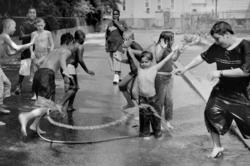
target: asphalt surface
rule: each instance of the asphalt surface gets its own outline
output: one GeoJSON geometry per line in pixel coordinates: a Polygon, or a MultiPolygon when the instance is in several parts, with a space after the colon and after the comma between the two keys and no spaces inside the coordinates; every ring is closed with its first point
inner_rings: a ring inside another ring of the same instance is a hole
{"type": "MultiPolygon", "coordinates": [[[[241,166],[250,165],[249,152],[238,139],[229,134],[223,137],[222,143],[226,149],[223,157],[218,159],[209,159],[205,156],[211,151],[212,145],[209,134],[207,132],[203,120],[203,112],[205,105],[204,100],[190,86],[183,78],[175,76],[174,85],[174,118],[172,122],[175,127],[173,131],[165,131],[163,140],[157,140],[152,137],[150,140],[144,140],[138,137],[134,138],[98,143],[93,143],[96,141],[117,138],[125,136],[134,136],[138,134],[138,121],[134,118],[128,123],[122,123],[118,125],[102,129],[85,131],[65,129],[51,125],[44,117],[41,121],[41,128],[47,132],[43,136],[49,139],[65,141],[92,142],[91,144],[70,145],[51,143],[45,141],[37,136],[37,134],[28,130],[28,137],[24,138],[21,136],[19,123],[17,117],[20,112],[31,111],[34,102],[30,100],[31,94],[31,83],[25,80],[24,89],[21,96],[13,96],[5,100],[5,106],[11,110],[11,115],[1,115],[0,120],[5,121],[8,125],[0,127],[0,165],[39,166],[48,165],[55,166],[53,165],[102,166],[126,166],[130,165],[137,166],[190,166],[202,165],[207,166],[229,166],[234,165],[241,166]]],[[[121,106],[125,104],[124,99],[119,91],[117,86],[112,85],[112,74],[108,66],[107,54],[104,51],[102,36],[87,40],[85,55],[84,57],[88,68],[95,71],[96,75],[92,77],[88,75],[79,67],[79,82],[80,88],[75,101],[75,112],[62,120],[62,123],[83,126],[100,125],[115,121],[125,115],[121,110],[121,106]]],[[[13,83],[17,81],[18,62],[17,64],[7,65],[4,69],[7,75],[13,83]]],[[[56,82],[57,86],[57,101],[63,96],[63,83],[58,73],[56,82]]],[[[145,32],[137,31],[135,36],[145,47],[145,32]]],[[[123,76],[128,72],[128,66],[123,65],[123,76]]],[[[148,33],[157,36],[159,31],[147,32],[148,33]]],[[[137,116],[137,111],[135,108],[127,111],[133,112],[137,116]]],[[[194,52],[199,53],[196,49],[194,52]]]]}

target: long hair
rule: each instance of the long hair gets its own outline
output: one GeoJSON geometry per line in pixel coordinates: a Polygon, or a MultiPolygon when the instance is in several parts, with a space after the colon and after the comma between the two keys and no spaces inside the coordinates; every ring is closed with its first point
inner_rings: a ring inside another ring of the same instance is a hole
{"type": "Polygon", "coordinates": [[[167,49],[171,49],[174,39],[174,33],[171,31],[162,31],[159,37],[157,44],[159,44],[162,38],[166,44],[167,43],[168,43],[167,47],[169,48],[167,49]]]}

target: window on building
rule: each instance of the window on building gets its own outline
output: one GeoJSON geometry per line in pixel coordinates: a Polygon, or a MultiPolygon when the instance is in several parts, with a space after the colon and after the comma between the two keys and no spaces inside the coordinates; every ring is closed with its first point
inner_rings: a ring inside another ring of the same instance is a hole
{"type": "Polygon", "coordinates": [[[157,8],[159,10],[161,10],[161,5],[158,5],[157,8]]]}
{"type": "Polygon", "coordinates": [[[161,0],[158,0],[158,4],[161,3],[161,0]]]}
{"type": "Polygon", "coordinates": [[[171,8],[174,8],[174,0],[171,0],[171,8]]]}
{"type": "Polygon", "coordinates": [[[145,7],[149,7],[149,2],[145,2],[145,7]]]}
{"type": "Polygon", "coordinates": [[[150,13],[150,8],[146,8],[146,13],[150,13]]]}
{"type": "Polygon", "coordinates": [[[124,12],[126,9],[126,0],[123,0],[122,4],[124,12]]]}

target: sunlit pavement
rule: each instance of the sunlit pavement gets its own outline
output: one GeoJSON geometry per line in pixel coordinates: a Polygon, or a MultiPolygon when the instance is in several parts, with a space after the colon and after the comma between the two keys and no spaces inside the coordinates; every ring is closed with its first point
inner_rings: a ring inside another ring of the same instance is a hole
{"type": "MultiPolygon", "coordinates": [[[[206,157],[212,147],[212,143],[205,127],[203,120],[203,112],[205,103],[197,93],[180,77],[175,77],[174,84],[174,118],[172,123],[175,127],[173,131],[165,131],[163,140],[157,140],[152,137],[150,140],[144,140],[138,137],[134,138],[97,143],[94,142],[124,136],[133,136],[138,134],[138,121],[133,119],[128,123],[122,123],[118,125],[103,129],[84,131],[76,130],[76,131],[65,129],[51,125],[44,117],[41,122],[41,128],[47,132],[43,136],[48,139],[64,141],[93,142],[93,144],[80,144],[76,145],[70,144],[66,145],[46,142],[33,133],[29,129],[27,138],[21,137],[20,128],[17,118],[19,112],[30,111],[33,103],[30,99],[31,95],[31,84],[26,80],[25,87],[21,96],[13,96],[7,99],[5,104],[11,111],[11,115],[1,115],[0,119],[8,124],[0,128],[1,141],[0,156],[0,165],[36,166],[37,165],[57,165],[102,166],[166,166],[183,166],[188,165],[192,166],[205,165],[203,166],[224,165],[229,166],[233,165],[241,166],[250,165],[249,153],[237,139],[230,135],[223,136],[222,143],[226,149],[223,158],[215,159],[209,159],[206,157]]],[[[105,124],[116,120],[124,116],[120,107],[126,103],[119,91],[117,86],[112,85],[112,74],[108,66],[107,53],[105,53],[101,37],[90,39],[99,41],[86,44],[86,48],[84,57],[88,68],[95,71],[96,75],[92,77],[88,75],[80,68],[78,69],[80,90],[78,92],[75,103],[77,110],[63,120],[63,123],[67,123],[79,126],[84,126],[105,124]]],[[[17,79],[17,65],[8,65],[5,69],[7,74],[14,83],[17,79]]],[[[56,84],[57,84],[57,100],[61,98],[63,94],[63,83],[58,73],[56,84]]],[[[139,43],[146,40],[138,31],[136,36],[139,43]]],[[[128,72],[128,67],[123,65],[123,76],[128,72]]],[[[133,111],[136,117],[138,113],[135,108],[127,111],[133,111]]],[[[153,36],[157,32],[152,32],[153,36]]]]}

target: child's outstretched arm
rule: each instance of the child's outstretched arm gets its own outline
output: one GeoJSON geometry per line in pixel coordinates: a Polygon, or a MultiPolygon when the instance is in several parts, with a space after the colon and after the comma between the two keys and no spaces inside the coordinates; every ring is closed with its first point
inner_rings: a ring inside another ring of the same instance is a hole
{"type": "Polygon", "coordinates": [[[179,50],[178,49],[174,49],[172,52],[161,61],[154,66],[158,69],[156,70],[158,70],[168,61],[172,58],[174,54],[177,54],[175,53],[179,50]]]}
{"type": "Polygon", "coordinates": [[[12,49],[16,50],[16,51],[12,53],[12,52],[7,53],[10,55],[14,55],[23,50],[28,48],[34,44],[34,39],[29,43],[23,45],[19,45],[15,44],[8,35],[4,35],[3,38],[5,43],[8,43],[6,44],[12,48],[12,49]]]}
{"type": "Polygon", "coordinates": [[[178,46],[175,47],[179,47],[175,54],[173,55],[172,59],[173,61],[177,61],[180,56],[182,53],[188,46],[186,43],[182,43],[178,46]]]}
{"type": "Polygon", "coordinates": [[[129,53],[132,59],[132,60],[137,68],[137,69],[140,68],[140,64],[136,58],[135,59],[135,54],[141,54],[142,51],[131,49],[129,46],[128,51],[129,53]]]}
{"type": "Polygon", "coordinates": [[[81,48],[77,48],[77,51],[78,61],[81,66],[85,72],[91,75],[95,75],[95,73],[93,71],[89,70],[88,69],[84,61],[83,60],[84,49],[82,46],[81,48]]]}

